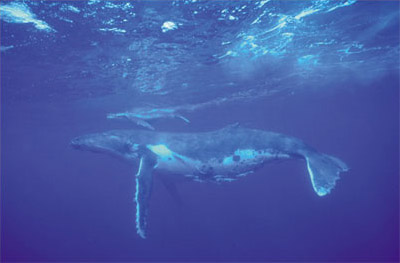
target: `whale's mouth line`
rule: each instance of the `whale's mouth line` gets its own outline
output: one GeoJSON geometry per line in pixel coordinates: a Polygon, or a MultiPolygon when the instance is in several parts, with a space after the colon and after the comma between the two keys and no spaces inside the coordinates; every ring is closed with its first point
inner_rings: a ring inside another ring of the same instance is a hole
{"type": "Polygon", "coordinates": [[[72,149],[78,150],[84,152],[89,152],[97,154],[108,154],[113,157],[119,159],[124,159],[124,156],[120,156],[122,155],[118,153],[107,148],[99,146],[91,146],[84,143],[79,142],[79,140],[77,139],[72,139],[69,144],[72,149]]]}
{"type": "Polygon", "coordinates": [[[69,144],[71,148],[83,151],[87,151],[95,153],[102,153],[106,152],[105,149],[102,149],[98,147],[91,147],[81,143],[76,139],[72,139],[69,144]]]}

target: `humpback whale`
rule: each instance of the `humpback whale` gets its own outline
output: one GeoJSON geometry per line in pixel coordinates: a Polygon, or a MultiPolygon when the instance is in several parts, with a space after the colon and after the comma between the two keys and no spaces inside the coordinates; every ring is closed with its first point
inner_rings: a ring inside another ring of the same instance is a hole
{"type": "Polygon", "coordinates": [[[138,168],[135,176],[136,180],[135,200],[136,206],[136,225],[139,236],[145,239],[147,231],[147,219],[149,203],[152,188],[153,174],[163,173],[174,174],[186,180],[201,182],[230,182],[254,172],[268,162],[285,159],[301,159],[305,160],[312,186],[317,195],[323,196],[331,192],[335,185],[340,173],[348,170],[347,164],[335,157],[320,153],[297,138],[277,133],[261,130],[244,128],[236,126],[229,126],[215,131],[194,133],[174,133],[139,130],[117,130],[81,136],[71,140],[71,146],[77,149],[109,154],[132,163],[136,163],[138,168]]]}
{"type": "Polygon", "coordinates": [[[172,108],[166,109],[159,109],[153,108],[155,109],[145,108],[139,108],[132,111],[123,112],[119,113],[107,113],[107,119],[127,119],[135,123],[139,126],[141,126],[150,130],[154,130],[156,129],[147,121],[150,120],[165,118],[177,118],[182,120],[187,123],[191,122],[186,118],[180,114],[176,112],[177,110],[172,108]]]}

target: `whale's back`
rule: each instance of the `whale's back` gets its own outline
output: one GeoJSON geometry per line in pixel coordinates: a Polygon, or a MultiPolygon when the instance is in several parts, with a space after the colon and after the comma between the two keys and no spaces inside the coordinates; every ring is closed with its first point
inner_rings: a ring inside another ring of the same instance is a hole
{"type": "Polygon", "coordinates": [[[147,140],[147,144],[154,145],[162,145],[171,151],[185,157],[203,162],[209,161],[211,158],[220,160],[228,156],[233,155],[235,151],[246,150],[263,151],[267,150],[279,153],[287,151],[287,145],[297,142],[293,138],[276,133],[236,127],[230,127],[211,132],[193,133],[161,133],[147,132],[154,136],[147,140]]]}

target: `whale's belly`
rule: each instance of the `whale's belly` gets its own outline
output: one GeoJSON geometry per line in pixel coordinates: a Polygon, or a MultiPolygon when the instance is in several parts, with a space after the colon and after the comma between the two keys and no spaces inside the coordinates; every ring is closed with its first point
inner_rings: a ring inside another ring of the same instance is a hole
{"type": "Polygon", "coordinates": [[[248,174],[253,172],[267,163],[280,159],[286,159],[291,157],[287,154],[279,153],[269,149],[260,150],[248,149],[237,149],[234,153],[226,155],[223,159],[219,159],[217,160],[213,159],[209,162],[209,166],[205,165],[204,169],[209,169],[216,177],[217,181],[223,181],[227,178],[233,179],[244,176],[248,174]]]}
{"type": "Polygon", "coordinates": [[[161,158],[159,158],[157,164],[155,168],[157,171],[173,173],[178,174],[192,174],[196,172],[198,166],[202,164],[201,163],[200,161],[190,160],[186,160],[174,158],[169,159],[161,158]]]}

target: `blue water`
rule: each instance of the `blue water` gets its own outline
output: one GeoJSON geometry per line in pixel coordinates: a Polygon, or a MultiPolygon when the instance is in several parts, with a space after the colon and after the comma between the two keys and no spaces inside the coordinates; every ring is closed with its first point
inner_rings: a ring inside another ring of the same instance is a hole
{"type": "Polygon", "coordinates": [[[393,1],[167,1],[0,1],[1,21],[1,261],[257,261],[355,261],[396,262],[399,258],[399,2],[393,1]],[[337,156],[348,164],[350,170],[343,174],[331,194],[320,198],[313,191],[305,163],[298,159],[270,164],[253,174],[232,183],[181,183],[176,186],[183,203],[175,202],[161,181],[156,176],[150,206],[148,238],[143,240],[136,234],[134,197],[136,167],[106,155],[75,151],[69,144],[72,138],[84,134],[115,129],[146,129],[128,121],[105,119],[108,113],[122,112],[142,107],[180,109],[191,122],[161,118],[148,121],[158,131],[185,132],[212,131],[237,122],[246,127],[279,132],[300,138],[320,151],[337,156]]]}

